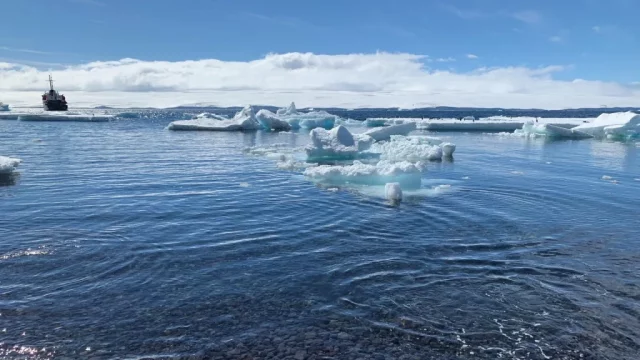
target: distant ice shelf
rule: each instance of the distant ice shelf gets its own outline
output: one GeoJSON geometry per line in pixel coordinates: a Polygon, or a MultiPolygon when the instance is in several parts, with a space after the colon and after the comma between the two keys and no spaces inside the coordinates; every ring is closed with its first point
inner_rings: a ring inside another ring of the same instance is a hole
{"type": "Polygon", "coordinates": [[[417,128],[421,130],[433,131],[472,132],[511,132],[521,129],[526,124],[530,122],[538,124],[549,124],[564,128],[571,128],[577,126],[593,119],[573,118],[550,118],[516,117],[512,118],[501,116],[490,117],[477,119],[468,117],[461,119],[450,118],[436,119],[404,118],[369,118],[364,121],[365,125],[369,127],[382,127],[397,124],[415,123],[417,128]]]}

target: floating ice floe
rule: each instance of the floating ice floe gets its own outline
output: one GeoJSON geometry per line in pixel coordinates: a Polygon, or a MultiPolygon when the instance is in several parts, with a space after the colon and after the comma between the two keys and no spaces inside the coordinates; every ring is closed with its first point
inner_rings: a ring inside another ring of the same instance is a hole
{"type": "Polygon", "coordinates": [[[322,128],[318,128],[311,130],[310,134],[311,142],[305,149],[308,161],[331,160],[345,160],[357,158],[358,153],[358,146],[353,136],[346,127],[340,125],[328,131],[322,128]]]}
{"type": "Polygon", "coordinates": [[[288,131],[292,129],[292,126],[287,122],[281,119],[275,114],[265,109],[259,111],[256,115],[257,120],[259,121],[263,128],[267,130],[284,131],[288,131]]]}
{"type": "Polygon", "coordinates": [[[300,112],[296,109],[295,103],[292,102],[288,107],[279,109],[275,114],[267,110],[261,110],[262,115],[260,116],[278,119],[287,123],[291,126],[292,129],[309,129],[322,128],[329,129],[333,128],[340,118],[338,116],[330,114],[324,111],[311,111],[306,113],[300,112]]]}
{"type": "Polygon", "coordinates": [[[42,113],[33,113],[31,114],[21,114],[17,117],[19,121],[45,121],[68,122],[107,122],[111,120],[114,116],[113,115],[95,114],[85,114],[63,113],[52,114],[42,113]]]}
{"type": "Polygon", "coordinates": [[[477,132],[513,132],[520,129],[529,122],[544,124],[549,124],[565,128],[573,127],[592,119],[572,118],[550,118],[516,117],[512,118],[501,116],[491,117],[476,119],[472,117],[467,117],[460,119],[453,118],[435,119],[405,118],[370,118],[365,120],[365,124],[370,127],[378,127],[409,123],[416,123],[418,129],[433,131],[454,131],[477,132]]]}
{"type": "Polygon", "coordinates": [[[450,143],[443,143],[440,139],[429,137],[392,135],[389,141],[377,142],[373,143],[370,148],[364,153],[373,154],[379,154],[381,159],[393,161],[436,161],[440,160],[444,157],[448,158],[452,157],[455,150],[455,145],[450,143]]]}
{"type": "Polygon", "coordinates": [[[261,124],[257,119],[251,106],[246,106],[231,119],[218,119],[219,115],[213,118],[204,115],[191,120],[184,120],[171,122],[167,127],[167,129],[177,131],[254,131],[261,128],[261,124]]]}
{"type": "Polygon", "coordinates": [[[0,120],[18,120],[19,116],[23,114],[19,113],[17,113],[10,111],[3,111],[1,112],[0,113],[0,120]]]}
{"type": "Polygon", "coordinates": [[[21,159],[8,157],[4,156],[0,156],[0,175],[4,175],[13,173],[21,162],[21,159]]]}
{"type": "Polygon", "coordinates": [[[390,139],[392,135],[402,135],[406,136],[412,131],[416,130],[416,123],[412,122],[408,123],[402,124],[380,127],[366,131],[364,134],[370,136],[373,140],[378,141],[382,141],[390,139]]]}
{"type": "Polygon", "coordinates": [[[597,138],[605,138],[619,140],[624,140],[636,138],[640,135],[640,115],[633,112],[617,112],[619,113],[602,114],[595,119],[594,121],[576,126],[572,130],[588,134],[597,138]]]}
{"type": "Polygon", "coordinates": [[[324,184],[338,185],[345,184],[368,185],[384,185],[388,183],[397,183],[403,188],[408,188],[415,189],[420,187],[422,174],[426,166],[422,163],[412,163],[407,161],[397,162],[382,160],[374,164],[368,164],[355,160],[352,165],[323,165],[307,168],[303,174],[314,182],[320,182],[324,184]]]}
{"type": "Polygon", "coordinates": [[[9,106],[8,104],[3,104],[5,103],[0,102],[0,111],[10,111],[9,106]]]}
{"type": "Polygon", "coordinates": [[[556,125],[548,124],[537,124],[532,122],[528,122],[520,129],[515,130],[514,134],[518,136],[529,137],[543,137],[561,139],[583,139],[593,137],[589,134],[578,130],[574,128],[567,128],[556,125]]]}

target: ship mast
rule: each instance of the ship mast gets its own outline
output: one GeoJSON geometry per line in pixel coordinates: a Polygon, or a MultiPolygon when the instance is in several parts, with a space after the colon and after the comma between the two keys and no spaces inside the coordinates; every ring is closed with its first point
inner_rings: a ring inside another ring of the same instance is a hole
{"type": "Polygon", "coordinates": [[[50,89],[53,90],[54,90],[53,87],[53,81],[51,75],[49,75],[49,80],[48,80],[50,84],[50,89]]]}

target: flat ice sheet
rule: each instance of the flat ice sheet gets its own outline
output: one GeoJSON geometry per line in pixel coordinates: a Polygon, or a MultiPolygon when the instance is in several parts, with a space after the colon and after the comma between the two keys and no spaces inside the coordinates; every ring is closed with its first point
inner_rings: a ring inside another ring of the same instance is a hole
{"type": "Polygon", "coordinates": [[[36,113],[32,114],[23,114],[19,115],[18,120],[21,121],[54,121],[63,122],[67,121],[74,122],[107,122],[111,120],[115,116],[109,115],[95,114],[73,114],[57,113],[53,114],[45,113],[36,113]]]}

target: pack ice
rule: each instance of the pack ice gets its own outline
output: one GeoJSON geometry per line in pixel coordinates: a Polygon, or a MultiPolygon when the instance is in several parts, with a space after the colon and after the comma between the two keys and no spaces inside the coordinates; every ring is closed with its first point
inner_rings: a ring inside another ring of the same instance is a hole
{"type": "Polygon", "coordinates": [[[0,175],[12,174],[21,162],[21,159],[8,157],[4,156],[0,156],[0,175]]]}

